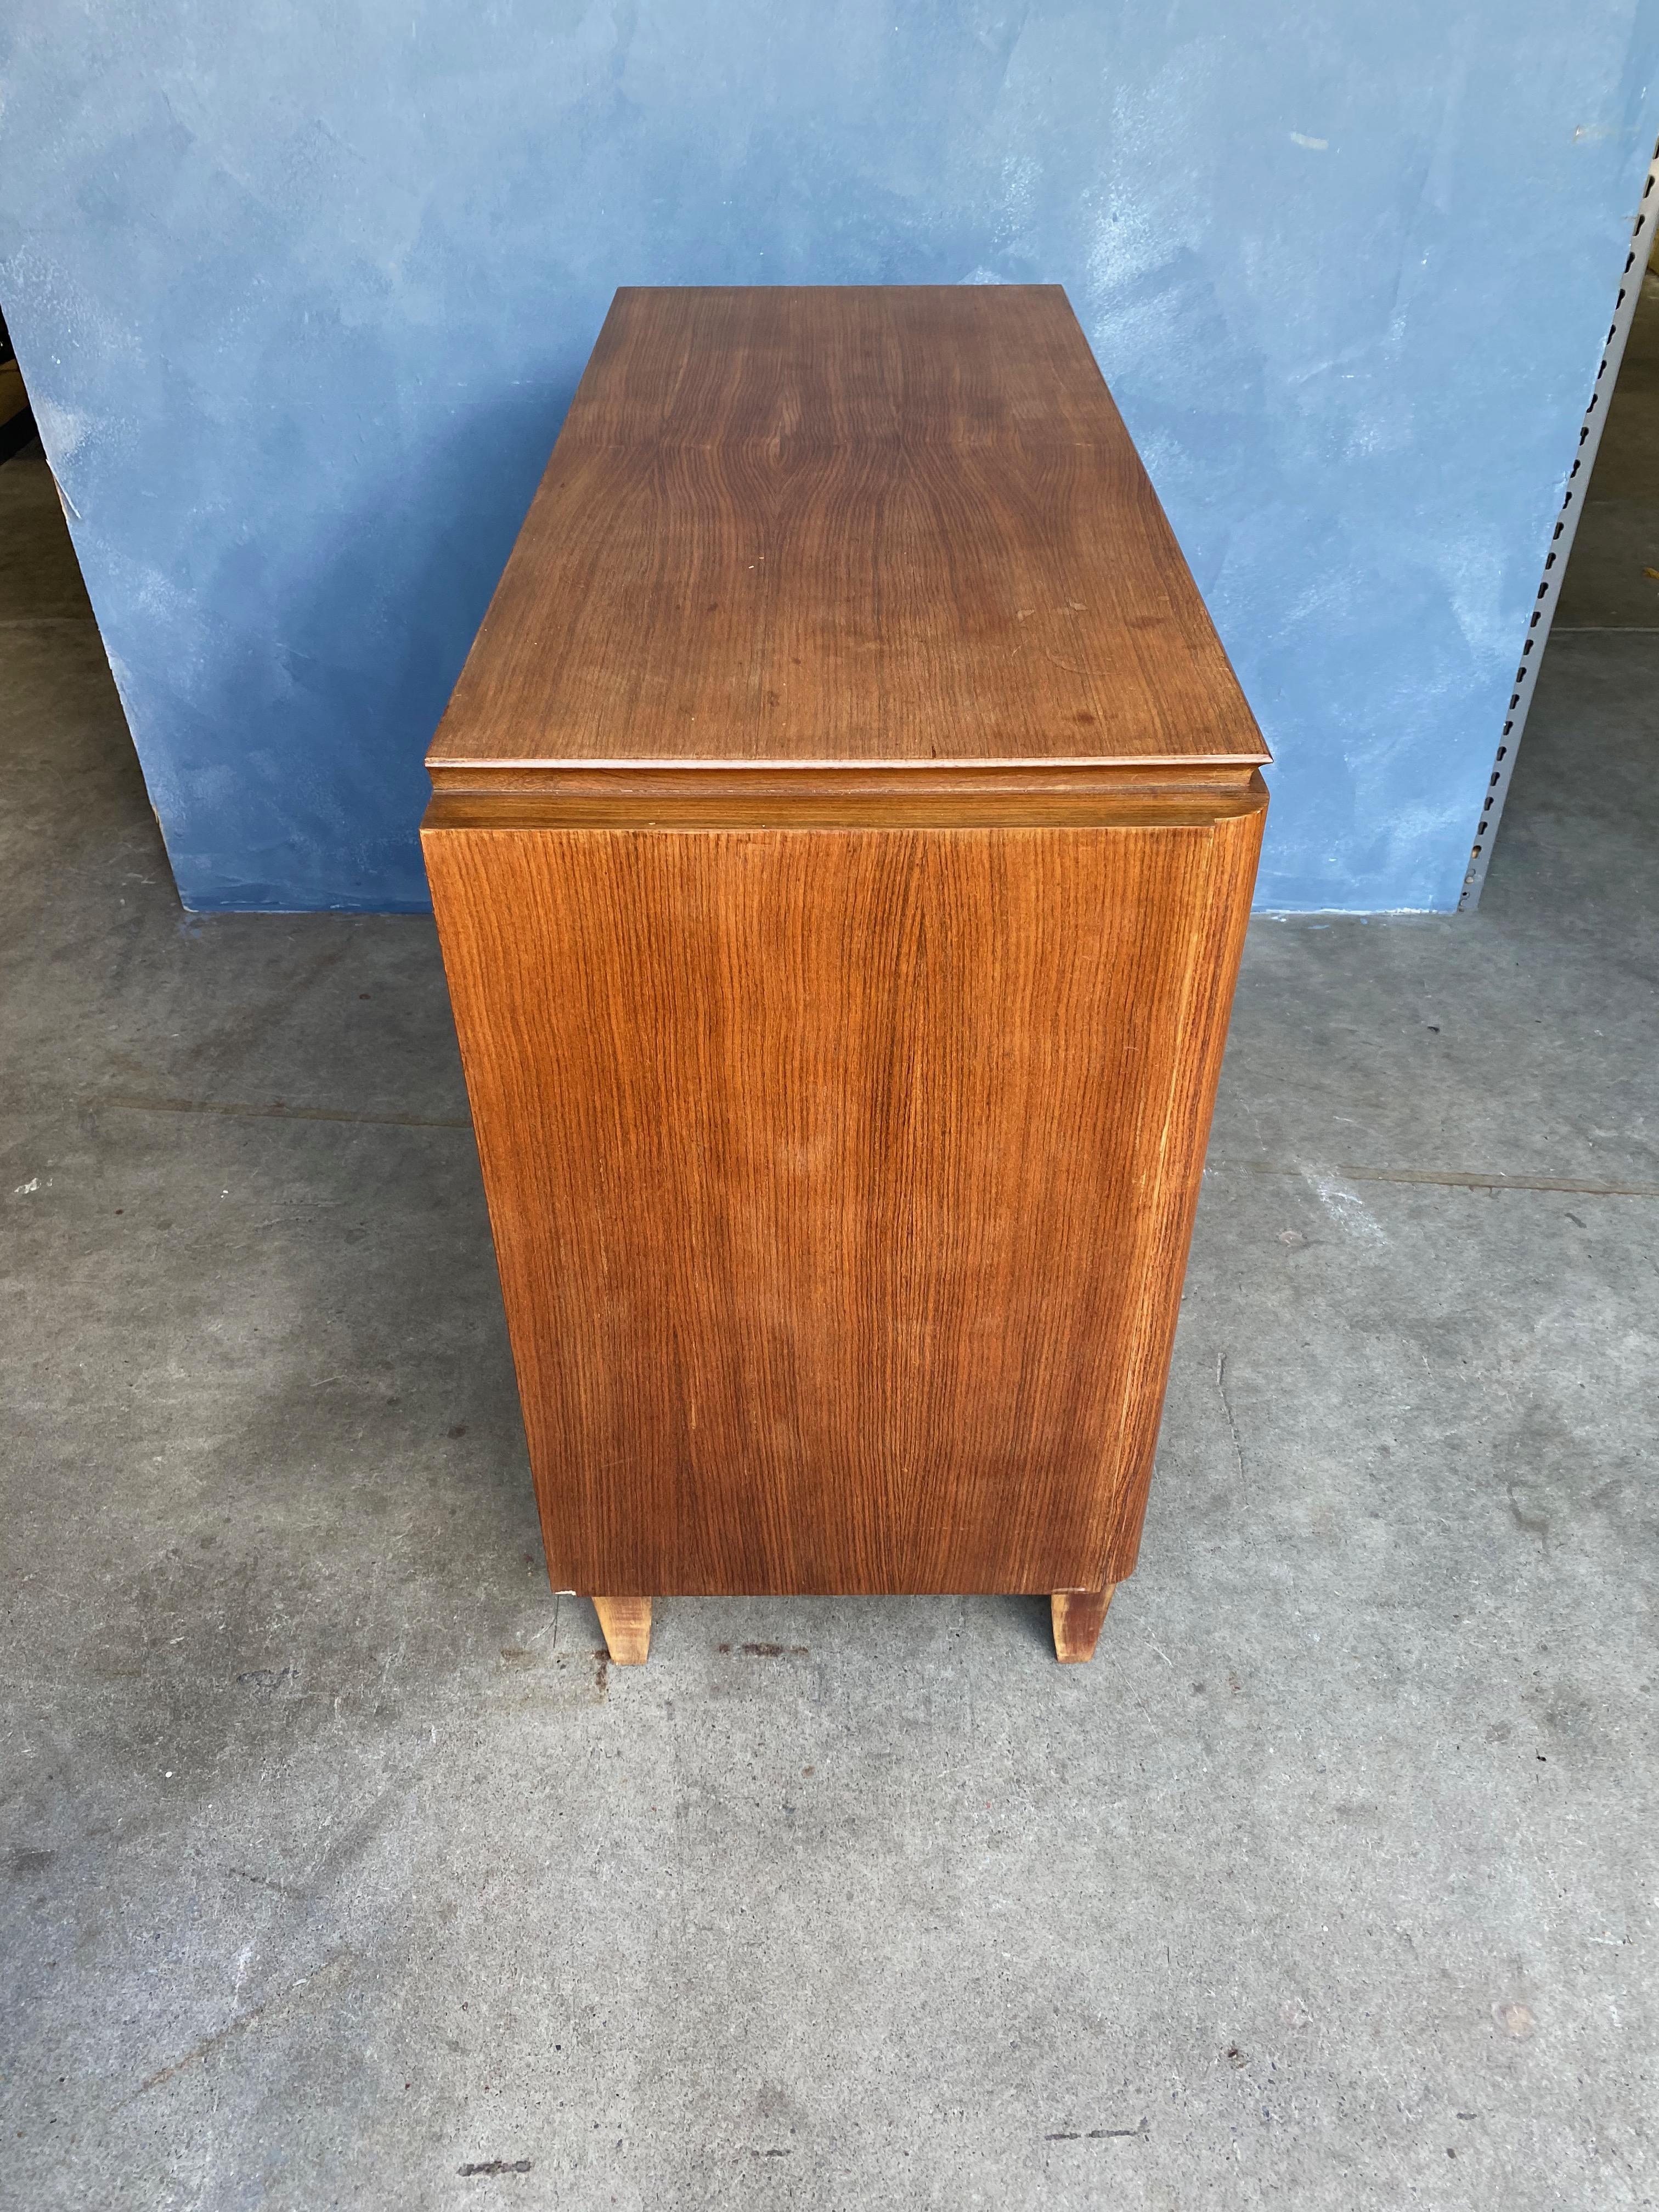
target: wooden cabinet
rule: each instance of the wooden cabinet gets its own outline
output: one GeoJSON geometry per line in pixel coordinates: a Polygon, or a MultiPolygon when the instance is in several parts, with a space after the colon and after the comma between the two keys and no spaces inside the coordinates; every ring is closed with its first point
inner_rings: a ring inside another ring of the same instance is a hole
{"type": "Polygon", "coordinates": [[[618,295],[428,760],[434,792],[422,835],[485,1179],[552,1583],[595,1595],[617,1658],[644,1656],[653,1596],[675,1593],[1050,1592],[1060,1657],[1085,1657],[1139,1539],[1201,1164],[1265,810],[1264,747],[1143,470],[1058,287],[627,289],[618,295]]]}

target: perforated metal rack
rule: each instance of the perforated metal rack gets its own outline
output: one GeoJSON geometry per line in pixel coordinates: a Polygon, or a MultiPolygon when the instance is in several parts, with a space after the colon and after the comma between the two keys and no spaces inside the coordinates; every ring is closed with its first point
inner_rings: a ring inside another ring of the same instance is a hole
{"type": "Polygon", "coordinates": [[[1462,912],[1478,906],[1535,681],[1606,418],[1607,410],[1629,333],[1659,217],[1659,150],[1645,181],[1613,318],[1585,414],[1524,642],[1459,902],[1462,912]]]}

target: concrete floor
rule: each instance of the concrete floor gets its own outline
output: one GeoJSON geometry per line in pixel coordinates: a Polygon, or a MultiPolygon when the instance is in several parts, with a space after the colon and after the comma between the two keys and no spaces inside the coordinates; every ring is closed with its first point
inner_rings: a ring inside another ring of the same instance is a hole
{"type": "Polygon", "coordinates": [[[422,920],[181,916],[42,464],[0,469],[4,817],[4,1723],[0,2199],[20,2207],[997,2207],[1617,2208],[1655,2203],[1654,1432],[1659,1208],[1659,631],[1587,629],[1552,643],[1482,910],[1470,918],[1257,923],[1238,1003],[1139,1573],[1120,1594],[1092,1667],[1061,1670],[1030,1601],[665,1601],[647,1669],[609,1669],[588,1605],[548,1594],[465,1107],[431,927],[422,920]]]}

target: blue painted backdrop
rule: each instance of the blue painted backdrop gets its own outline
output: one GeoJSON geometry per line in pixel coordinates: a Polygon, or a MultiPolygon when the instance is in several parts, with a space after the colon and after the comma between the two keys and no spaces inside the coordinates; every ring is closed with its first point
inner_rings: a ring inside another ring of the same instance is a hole
{"type": "Polygon", "coordinates": [[[1455,902],[1563,477],[1607,321],[1655,125],[1656,0],[1094,0],[1094,5],[888,0],[11,0],[0,31],[0,290],[183,896],[199,909],[423,905],[415,827],[426,794],[421,757],[618,282],[1061,280],[1070,291],[1279,759],[1261,902],[1281,908],[1447,908],[1455,902]]]}

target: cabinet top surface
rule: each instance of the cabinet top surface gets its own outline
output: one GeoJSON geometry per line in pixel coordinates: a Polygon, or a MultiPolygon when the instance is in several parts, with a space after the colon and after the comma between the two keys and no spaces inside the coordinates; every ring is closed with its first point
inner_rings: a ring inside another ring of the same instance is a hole
{"type": "Polygon", "coordinates": [[[630,289],[617,293],[560,437],[427,759],[431,769],[728,764],[1256,763],[1268,755],[1138,456],[1059,286],[630,289]]]}

